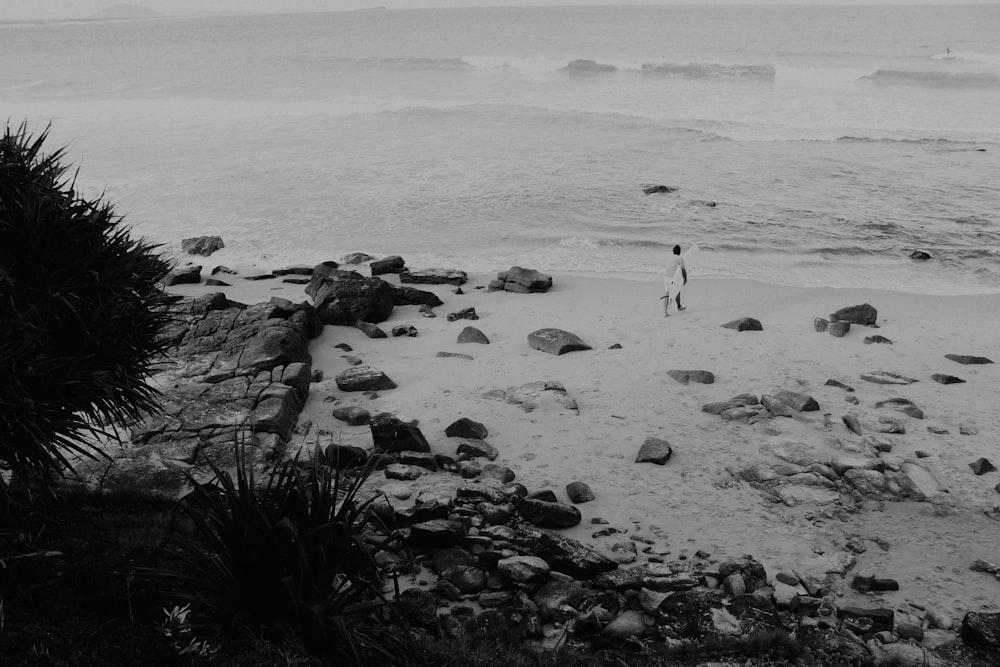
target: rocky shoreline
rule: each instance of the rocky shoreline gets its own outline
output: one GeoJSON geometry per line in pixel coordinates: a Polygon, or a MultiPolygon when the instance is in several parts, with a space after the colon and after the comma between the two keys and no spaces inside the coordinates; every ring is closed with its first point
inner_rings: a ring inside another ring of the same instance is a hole
{"type": "MultiPolygon", "coordinates": [[[[323,383],[323,370],[313,369],[310,345],[328,325],[358,328],[368,338],[389,338],[380,327],[398,306],[418,306],[421,318],[434,318],[442,300],[436,293],[386,281],[379,275],[396,274],[399,283],[434,285],[460,294],[469,277],[457,270],[409,270],[400,256],[376,259],[356,252],[339,262],[242,275],[220,267],[212,275],[304,285],[312,304],[280,298],[245,306],[216,291],[188,299],[178,307],[170,362],[155,379],[165,398],[165,413],[132,427],[131,442],[109,461],[80,465],[80,480],[108,490],[140,486],[172,498],[184,491],[187,472],[206,476],[208,461],[227,467],[233,441],[252,442],[261,466],[287,455],[295,437],[328,436],[325,457],[332,463],[357,465],[374,456],[384,481],[371,480],[370,493],[382,494],[375,511],[401,536],[381,559],[399,592],[399,606],[413,626],[438,636],[459,637],[474,625],[497,617],[527,640],[549,647],[567,643],[632,651],[768,633],[789,634],[818,656],[895,665],[995,664],[1000,646],[1000,613],[969,611],[960,619],[918,603],[890,606],[860,603],[858,597],[900,589],[890,573],[858,573],[854,556],[882,543],[872,538],[847,538],[843,551],[815,553],[814,568],[768,571],[754,556],[724,557],[700,550],[676,556],[656,538],[593,516],[586,525],[578,508],[595,497],[585,480],[566,484],[567,504],[550,489],[530,490],[519,482],[515,469],[499,462],[486,425],[463,416],[444,429],[448,442],[429,441],[420,430],[421,420],[362,407],[397,384],[344,343],[338,345],[348,366],[334,377],[340,395],[321,399],[345,427],[370,429],[371,447],[334,443],[331,430],[299,419],[314,383],[323,383]],[[589,527],[590,541],[570,537],[565,529],[589,527]],[[357,272],[366,263],[370,277],[357,272]]],[[[762,448],[760,460],[730,466],[717,488],[745,484],[759,492],[763,502],[791,508],[811,507],[812,520],[846,521],[872,504],[921,502],[948,507],[948,488],[919,458],[893,459],[893,436],[906,432],[897,414],[923,421],[923,411],[905,396],[887,398],[871,413],[855,410],[836,418],[809,394],[792,389],[742,394],[702,405],[702,411],[726,422],[728,428],[769,428],[779,419],[822,432],[843,427],[858,437],[808,444],[785,441],[762,448]]],[[[526,415],[541,408],[579,415],[579,403],[559,381],[543,380],[483,392],[481,398],[519,407],[526,415]]],[[[842,338],[854,326],[877,326],[878,312],[867,303],[814,319],[814,330],[842,338]]],[[[552,276],[514,266],[479,290],[542,294],[552,287],[552,276]]],[[[545,326],[528,334],[529,347],[554,356],[593,349],[574,333],[545,326]]],[[[675,449],[667,439],[647,435],[634,460],[667,466],[675,449]]],[[[680,385],[710,385],[716,381],[713,371],[671,369],[668,376],[680,385]]],[[[877,370],[861,380],[899,388],[917,379],[877,370]]],[[[721,326],[751,337],[765,328],[756,318],[744,317],[721,326]]],[[[489,345],[487,333],[467,325],[455,342],[489,345]]],[[[200,283],[200,267],[179,268],[167,283],[200,283]]],[[[854,387],[830,377],[826,385],[856,402],[854,387]]],[[[474,306],[447,314],[449,322],[479,319],[474,306]]],[[[391,337],[418,335],[417,326],[394,326],[391,337]]],[[[958,363],[988,363],[986,356],[950,355],[958,363]]],[[[972,470],[988,472],[992,465],[984,456],[972,470]]],[[[470,354],[442,351],[437,355],[473,359],[470,354]]],[[[979,560],[979,572],[989,572],[990,563],[979,560]]],[[[221,278],[213,278],[216,289],[228,287],[221,278]]]]}

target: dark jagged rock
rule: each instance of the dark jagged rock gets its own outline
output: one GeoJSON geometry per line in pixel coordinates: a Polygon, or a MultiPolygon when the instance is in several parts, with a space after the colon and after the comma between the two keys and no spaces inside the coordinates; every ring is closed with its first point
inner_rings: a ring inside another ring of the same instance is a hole
{"type": "Polygon", "coordinates": [[[200,273],[203,268],[199,265],[191,265],[183,267],[179,267],[172,270],[162,279],[166,286],[171,286],[181,284],[199,284],[201,279],[200,273]]]}
{"type": "Polygon", "coordinates": [[[931,379],[936,382],[947,385],[950,384],[965,383],[966,381],[956,376],[945,374],[933,374],[931,379]]]}
{"type": "Polygon", "coordinates": [[[275,273],[263,273],[261,274],[256,274],[244,276],[243,277],[245,280],[254,281],[268,280],[276,277],[275,273]]]}
{"type": "Polygon", "coordinates": [[[369,424],[373,438],[374,451],[381,453],[400,452],[404,451],[427,452],[431,451],[430,447],[419,428],[413,424],[409,424],[388,413],[381,413],[372,418],[369,424]]]}
{"type": "Polygon", "coordinates": [[[924,419],[924,412],[909,399],[899,397],[876,402],[875,408],[888,407],[897,410],[917,419],[924,419]]]}
{"type": "Polygon", "coordinates": [[[990,364],[994,363],[991,359],[982,356],[947,354],[946,353],[945,358],[964,365],[973,365],[990,364]]]}
{"type": "Polygon", "coordinates": [[[399,325],[392,328],[391,332],[393,337],[402,337],[400,336],[415,337],[418,335],[418,331],[413,325],[399,325]]]}
{"type": "Polygon", "coordinates": [[[743,331],[763,331],[763,327],[760,321],[754,318],[748,317],[744,317],[728,322],[722,325],[723,328],[731,329],[742,332],[743,331]]]}
{"type": "Polygon", "coordinates": [[[473,439],[483,441],[488,435],[488,430],[482,423],[463,417],[450,424],[445,430],[446,437],[456,437],[473,439]]]}
{"type": "Polygon", "coordinates": [[[479,317],[474,307],[467,307],[456,312],[447,314],[446,318],[448,322],[452,322],[463,319],[472,320],[478,320],[479,317]]]}
{"type": "Polygon", "coordinates": [[[485,458],[491,461],[496,459],[499,455],[498,450],[484,440],[476,439],[469,439],[468,441],[460,444],[455,453],[460,456],[478,457],[485,458]]]}
{"type": "Polygon", "coordinates": [[[857,435],[862,435],[863,431],[859,419],[854,415],[844,415],[842,419],[846,427],[857,435]]]}
{"type": "Polygon", "coordinates": [[[798,412],[811,411],[815,411],[819,410],[819,404],[813,397],[803,394],[786,390],[778,392],[775,397],[798,412]]]}
{"type": "Polygon", "coordinates": [[[698,586],[701,582],[699,577],[687,572],[675,572],[669,565],[649,564],[644,564],[626,568],[620,568],[612,571],[608,571],[594,578],[590,583],[594,588],[619,591],[647,589],[659,592],[672,592],[689,590],[698,586]]]}
{"type": "Polygon", "coordinates": [[[392,286],[393,301],[395,306],[418,305],[423,305],[433,308],[444,304],[438,296],[432,292],[408,286],[392,286]]]}
{"type": "Polygon", "coordinates": [[[810,650],[812,654],[835,661],[831,664],[859,665],[869,658],[869,652],[865,646],[856,639],[824,626],[815,625],[800,627],[796,634],[799,643],[810,650]]]}
{"type": "Polygon", "coordinates": [[[760,399],[753,395],[745,394],[734,397],[727,401],[709,403],[702,406],[702,411],[710,414],[719,415],[727,411],[735,408],[760,405],[760,399]]]}
{"type": "Polygon", "coordinates": [[[647,185],[643,186],[643,191],[645,195],[664,193],[671,193],[675,192],[680,188],[659,184],[652,185],[647,185]]]}
{"type": "Polygon", "coordinates": [[[343,391],[359,391],[395,389],[397,385],[382,371],[366,365],[360,365],[345,370],[339,373],[335,378],[338,387],[343,391]]]}
{"type": "Polygon", "coordinates": [[[225,245],[221,237],[217,236],[202,236],[192,238],[182,239],[181,244],[182,251],[191,254],[209,256],[215,252],[225,247],[225,245]]]}
{"type": "Polygon", "coordinates": [[[842,308],[829,316],[830,322],[841,320],[847,321],[853,324],[872,326],[877,326],[877,310],[868,303],[842,308]]]}
{"type": "Polygon", "coordinates": [[[659,465],[663,465],[669,460],[672,455],[672,447],[667,441],[652,437],[647,437],[643,443],[636,458],[636,463],[651,462],[659,465]]]}
{"type": "Polygon", "coordinates": [[[843,389],[848,392],[853,392],[856,390],[854,388],[844,383],[834,379],[828,379],[825,383],[826,386],[830,386],[837,387],[843,389]]]}
{"type": "Polygon", "coordinates": [[[487,336],[479,329],[471,326],[467,326],[458,335],[456,342],[462,344],[466,343],[489,344],[490,342],[487,336]]]}
{"type": "Polygon", "coordinates": [[[394,304],[394,294],[392,286],[378,278],[367,278],[353,271],[344,271],[321,264],[315,267],[313,275],[305,291],[313,299],[313,303],[323,323],[328,324],[352,326],[359,320],[372,323],[384,322],[391,315],[394,304]]]}
{"type": "Polygon", "coordinates": [[[379,260],[375,260],[370,263],[370,271],[372,276],[376,276],[390,273],[397,274],[404,270],[405,266],[405,262],[402,257],[393,255],[379,260]]]}
{"type": "Polygon", "coordinates": [[[366,321],[358,320],[354,323],[354,327],[360,330],[369,338],[377,339],[382,338],[386,338],[388,337],[384,330],[378,327],[377,325],[366,321]]]}
{"type": "Polygon", "coordinates": [[[616,563],[589,547],[572,538],[559,534],[537,529],[526,524],[518,524],[515,529],[514,543],[546,561],[553,570],[580,580],[588,580],[602,573],[614,570],[618,567],[616,563]]]}
{"type": "Polygon", "coordinates": [[[517,293],[539,293],[546,292],[551,288],[553,281],[552,277],[531,269],[527,269],[517,266],[513,266],[507,271],[498,273],[497,279],[490,283],[487,291],[505,291],[517,293]]]}
{"type": "Polygon", "coordinates": [[[404,269],[399,272],[400,281],[404,283],[427,284],[444,284],[461,285],[469,281],[466,272],[452,269],[445,269],[431,268],[433,269],[416,270],[404,269]]]}
{"type": "Polygon", "coordinates": [[[712,384],[715,380],[714,374],[708,371],[702,370],[668,370],[667,374],[681,384],[687,385],[691,382],[706,384],[712,384]]]}
{"type": "Polygon", "coordinates": [[[276,276],[285,276],[289,275],[306,276],[311,276],[314,271],[314,266],[299,265],[295,265],[273,270],[272,273],[276,276]]]}
{"type": "Polygon", "coordinates": [[[814,328],[816,332],[824,332],[828,330],[830,323],[826,318],[816,317],[813,322],[814,328]]]}
{"type": "Polygon", "coordinates": [[[566,486],[567,495],[574,504],[580,504],[592,501],[595,497],[591,489],[585,482],[579,481],[574,481],[566,486]]]}
{"type": "Polygon", "coordinates": [[[987,649],[996,652],[1000,652],[1000,613],[989,613],[969,612],[963,618],[961,629],[961,636],[963,641],[970,646],[987,649]]]}
{"type": "Polygon", "coordinates": [[[464,532],[461,523],[445,519],[436,519],[415,524],[411,528],[407,542],[412,548],[437,549],[458,546],[461,542],[464,532]]]}
{"type": "Polygon", "coordinates": [[[528,342],[531,347],[557,356],[574,351],[592,350],[593,349],[574,334],[560,329],[552,328],[542,328],[527,335],[528,342]]]}
{"type": "Polygon", "coordinates": [[[864,337],[864,344],[885,344],[892,345],[893,341],[883,336],[879,335],[873,335],[875,336],[864,337]]]}
{"type": "Polygon", "coordinates": [[[919,260],[923,261],[931,259],[931,255],[924,251],[913,251],[909,256],[910,259],[919,260]]]}
{"type": "Polygon", "coordinates": [[[333,468],[359,468],[364,466],[368,459],[368,456],[365,450],[359,447],[335,444],[327,445],[324,451],[324,462],[329,466],[333,468]]]}
{"type": "Polygon", "coordinates": [[[877,632],[883,630],[892,631],[894,626],[894,614],[893,610],[885,608],[866,608],[847,606],[839,608],[839,614],[841,618],[861,618],[870,619],[873,624],[873,631],[877,632]]]}
{"type": "Polygon", "coordinates": [[[536,526],[550,528],[566,528],[578,525],[581,520],[580,511],[575,507],[556,502],[549,502],[528,498],[523,498],[517,503],[516,508],[518,512],[523,518],[536,526]]]}
{"type": "Polygon", "coordinates": [[[968,464],[976,475],[981,475],[998,470],[990,461],[983,456],[972,463],[968,464]]]}

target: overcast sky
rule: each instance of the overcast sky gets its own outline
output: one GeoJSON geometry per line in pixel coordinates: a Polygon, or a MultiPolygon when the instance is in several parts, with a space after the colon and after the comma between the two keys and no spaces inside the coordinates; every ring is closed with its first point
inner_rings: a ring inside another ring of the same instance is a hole
{"type": "MultiPolygon", "coordinates": [[[[106,8],[120,4],[130,4],[149,8],[168,15],[191,14],[208,11],[237,11],[259,13],[275,13],[348,10],[373,7],[381,5],[391,9],[410,9],[447,6],[479,6],[617,4],[682,4],[685,0],[139,0],[121,3],[116,0],[0,0],[0,20],[17,20],[86,18],[106,8]]],[[[1000,4],[1000,0],[827,0],[820,2],[805,0],[708,0],[714,4],[978,4],[1000,4]]],[[[686,0],[691,3],[705,4],[705,0],[686,0]]]]}

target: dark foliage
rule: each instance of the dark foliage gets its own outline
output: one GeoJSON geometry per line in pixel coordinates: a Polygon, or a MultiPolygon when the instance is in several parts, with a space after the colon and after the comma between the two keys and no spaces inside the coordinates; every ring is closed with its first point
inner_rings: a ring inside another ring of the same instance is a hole
{"type": "Polygon", "coordinates": [[[157,407],[157,392],[145,382],[165,344],[157,336],[169,318],[167,307],[174,299],[156,285],[171,268],[153,246],[133,237],[103,197],[91,201],[80,194],[63,161],[65,151],[42,152],[48,129],[33,137],[24,123],[14,130],[9,125],[0,141],[0,369],[0,461],[22,476],[51,480],[65,472],[73,455],[98,456],[93,437],[157,407]]]}
{"type": "Polygon", "coordinates": [[[256,482],[248,447],[236,445],[236,478],[211,464],[216,477],[210,485],[191,480],[194,489],[178,503],[181,514],[194,527],[190,533],[178,532],[165,548],[175,565],[142,572],[165,586],[180,602],[190,604],[193,615],[207,631],[213,628],[283,643],[293,642],[309,655],[320,656],[337,664],[370,665],[397,664],[406,649],[384,621],[388,608],[374,556],[392,537],[372,547],[363,538],[370,530],[373,513],[367,512],[370,502],[359,502],[358,491],[373,469],[373,464],[357,472],[336,471],[325,466],[319,449],[303,464],[297,458],[282,464],[260,485],[256,482]]]}

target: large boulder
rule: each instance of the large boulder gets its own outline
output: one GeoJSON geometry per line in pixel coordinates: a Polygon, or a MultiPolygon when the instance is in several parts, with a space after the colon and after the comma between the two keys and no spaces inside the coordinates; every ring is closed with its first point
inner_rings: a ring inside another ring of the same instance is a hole
{"type": "Polygon", "coordinates": [[[560,329],[552,328],[543,328],[528,334],[528,342],[531,347],[557,356],[572,351],[588,350],[593,349],[574,334],[560,329]]]}
{"type": "Polygon", "coordinates": [[[990,613],[968,612],[962,620],[961,634],[963,641],[968,645],[1000,652],[1000,613],[990,613]]]}
{"type": "Polygon", "coordinates": [[[186,238],[181,241],[181,247],[183,252],[196,255],[209,256],[226,245],[220,236],[202,236],[200,237],[186,238]]]}
{"type": "Polygon", "coordinates": [[[378,323],[387,320],[392,312],[395,301],[395,294],[392,286],[378,278],[367,278],[354,271],[346,271],[331,267],[329,262],[316,266],[312,277],[305,291],[311,298],[322,322],[328,324],[352,326],[359,320],[372,323],[378,323]]]}
{"type": "Polygon", "coordinates": [[[402,257],[395,255],[378,260],[375,260],[370,263],[370,271],[372,276],[376,276],[391,273],[397,274],[404,270],[405,262],[402,257]]]}
{"type": "Polygon", "coordinates": [[[361,391],[394,389],[398,386],[382,371],[366,365],[362,365],[346,369],[338,374],[335,378],[338,388],[344,391],[361,391]]]}
{"type": "Polygon", "coordinates": [[[877,318],[877,310],[868,303],[842,308],[829,316],[830,321],[844,320],[854,324],[872,326],[877,326],[876,322],[877,318]]]}
{"type": "Polygon", "coordinates": [[[548,291],[552,285],[552,277],[532,269],[527,269],[517,266],[513,266],[507,271],[498,273],[498,278],[490,283],[489,291],[505,291],[519,293],[535,293],[548,291]]]}
{"type": "Polygon", "coordinates": [[[424,452],[430,452],[431,448],[419,428],[412,424],[405,422],[389,413],[381,413],[372,418],[369,424],[372,433],[374,449],[379,453],[401,452],[405,451],[424,452]]]}

